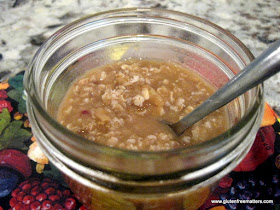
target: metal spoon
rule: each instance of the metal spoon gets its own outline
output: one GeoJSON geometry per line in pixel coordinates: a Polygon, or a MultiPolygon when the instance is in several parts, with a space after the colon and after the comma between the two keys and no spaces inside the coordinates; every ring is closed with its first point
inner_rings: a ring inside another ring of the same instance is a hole
{"type": "Polygon", "coordinates": [[[227,83],[223,87],[218,90],[211,96],[190,113],[183,118],[179,121],[173,124],[166,124],[179,136],[189,127],[197,122],[214,111],[220,108],[239,96],[247,91],[275,74],[280,71],[280,40],[275,42],[266,50],[241,71],[236,75],[227,83]]]}

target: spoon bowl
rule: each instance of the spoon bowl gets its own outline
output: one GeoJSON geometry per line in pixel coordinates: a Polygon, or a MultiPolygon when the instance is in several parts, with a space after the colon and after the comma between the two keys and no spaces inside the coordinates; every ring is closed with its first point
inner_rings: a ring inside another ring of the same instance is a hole
{"type": "Polygon", "coordinates": [[[217,91],[205,101],[197,107],[190,113],[177,122],[172,124],[165,122],[174,132],[178,137],[188,128],[200,120],[214,111],[220,108],[247,91],[261,83],[270,77],[274,75],[280,71],[280,39],[279,41],[274,42],[271,46],[255,59],[241,71],[236,75],[227,83],[217,91]]]}

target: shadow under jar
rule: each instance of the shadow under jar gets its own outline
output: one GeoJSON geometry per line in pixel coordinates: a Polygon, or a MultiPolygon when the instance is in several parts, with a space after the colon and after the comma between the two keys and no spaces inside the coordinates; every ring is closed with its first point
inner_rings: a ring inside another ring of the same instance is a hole
{"type": "Polygon", "coordinates": [[[43,44],[34,57],[26,74],[24,84],[27,95],[28,115],[30,119],[33,132],[43,151],[54,165],[62,172],[71,189],[89,209],[197,209],[202,205],[209,195],[216,182],[237,166],[247,153],[254,140],[262,118],[264,98],[262,85],[257,86],[235,100],[227,106],[230,128],[224,133],[203,143],[193,146],[165,151],[129,151],[97,144],[73,133],[58,123],[56,119],[58,108],[72,82],[81,75],[92,69],[129,58],[165,61],[170,61],[197,72],[218,88],[246,66],[254,58],[249,50],[231,34],[219,27],[205,20],[189,15],[173,11],[159,9],[131,8],[100,13],[83,18],[66,26],[54,34],[43,44]]]}

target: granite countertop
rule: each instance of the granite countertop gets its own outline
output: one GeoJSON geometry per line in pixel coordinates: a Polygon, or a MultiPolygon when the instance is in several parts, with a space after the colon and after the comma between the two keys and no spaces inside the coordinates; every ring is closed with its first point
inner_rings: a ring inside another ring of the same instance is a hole
{"type": "MultiPolygon", "coordinates": [[[[10,75],[25,69],[35,52],[45,39],[61,27],[70,22],[86,15],[110,9],[129,7],[157,7],[180,11],[204,18],[228,30],[245,44],[256,57],[271,44],[276,40],[280,38],[280,0],[237,0],[233,1],[229,0],[133,0],[63,0],[0,0],[0,81],[10,75]]],[[[280,114],[280,73],[265,82],[265,94],[266,100],[277,113],[280,114]]]]}

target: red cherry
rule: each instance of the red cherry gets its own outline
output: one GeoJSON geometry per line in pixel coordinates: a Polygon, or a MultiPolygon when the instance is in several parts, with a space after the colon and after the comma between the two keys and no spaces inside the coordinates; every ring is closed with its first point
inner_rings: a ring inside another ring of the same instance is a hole
{"type": "Polygon", "coordinates": [[[34,196],[39,195],[37,194],[41,191],[41,187],[40,186],[36,186],[32,188],[30,194],[34,196]]]}
{"type": "Polygon", "coordinates": [[[4,210],[3,209],[0,205],[0,210],[4,210]]]}
{"type": "Polygon", "coordinates": [[[47,197],[47,194],[43,193],[39,193],[36,197],[36,200],[40,202],[41,202],[47,199],[48,195],[47,197]]]}
{"type": "Polygon", "coordinates": [[[45,200],[44,202],[43,200],[42,206],[42,210],[48,210],[53,208],[52,203],[53,202],[49,200],[45,200]]]}
{"type": "Polygon", "coordinates": [[[17,199],[13,197],[9,202],[10,206],[13,207],[18,203],[17,199]]]}
{"type": "Polygon", "coordinates": [[[64,205],[67,210],[71,210],[75,209],[76,205],[76,200],[73,198],[69,198],[65,200],[67,201],[64,202],[64,205]]]}
{"type": "Polygon", "coordinates": [[[40,210],[41,208],[41,203],[39,201],[35,201],[31,203],[30,208],[32,210],[40,210]]]}
{"type": "Polygon", "coordinates": [[[34,196],[30,195],[26,195],[23,199],[22,202],[23,204],[27,204],[27,205],[34,201],[35,200],[34,196]]]}

